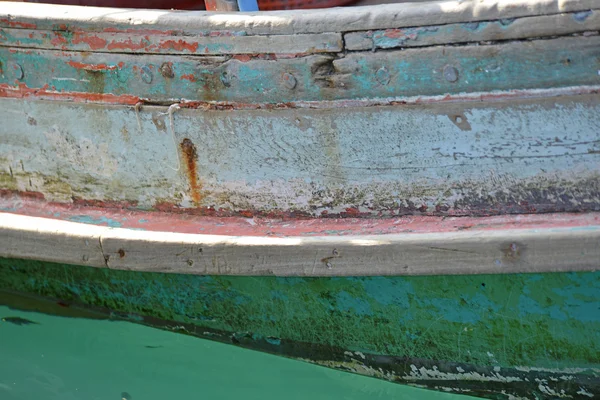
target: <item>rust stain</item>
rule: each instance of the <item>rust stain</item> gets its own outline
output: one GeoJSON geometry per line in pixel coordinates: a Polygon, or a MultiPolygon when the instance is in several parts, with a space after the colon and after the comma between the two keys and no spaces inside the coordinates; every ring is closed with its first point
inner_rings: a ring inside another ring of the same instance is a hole
{"type": "Polygon", "coordinates": [[[520,261],[524,254],[526,250],[526,246],[520,243],[514,242],[502,246],[500,250],[502,251],[503,255],[503,259],[505,262],[514,263],[520,261]]]}
{"type": "Polygon", "coordinates": [[[82,69],[88,71],[107,71],[116,70],[117,66],[110,65],[104,64],[89,64],[83,63],[76,61],[71,60],[67,64],[77,69],[82,69]]]}
{"type": "Polygon", "coordinates": [[[118,250],[119,258],[124,258],[126,253],[125,252],[123,249],[120,249],[118,250]]]}
{"type": "Polygon", "coordinates": [[[188,177],[190,185],[190,194],[195,205],[200,205],[203,196],[201,192],[202,186],[198,179],[197,166],[197,151],[195,146],[191,140],[187,138],[185,138],[180,145],[187,170],[188,177]]]}
{"type": "Polygon", "coordinates": [[[21,83],[16,87],[6,84],[0,84],[0,98],[33,98],[45,100],[57,100],[79,102],[86,103],[90,102],[112,104],[117,104],[134,105],[142,101],[139,97],[131,95],[116,95],[109,93],[95,93],[73,92],[57,92],[49,89],[48,84],[41,88],[30,88],[21,83]]]}
{"type": "Polygon", "coordinates": [[[196,77],[192,74],[183,74],[185,75],[181,75],[181,80],[187,80],[191,82],[196,82],[196,77]]]}
{"type": "Polygon", "coordinates": [[[22,199],[41,200],[45,200],[44,194],[40,192],[28,191],[24,191],[4,189],[0,189],[0,198],[4,198],[15,197],[15,196],[22,199]]]}

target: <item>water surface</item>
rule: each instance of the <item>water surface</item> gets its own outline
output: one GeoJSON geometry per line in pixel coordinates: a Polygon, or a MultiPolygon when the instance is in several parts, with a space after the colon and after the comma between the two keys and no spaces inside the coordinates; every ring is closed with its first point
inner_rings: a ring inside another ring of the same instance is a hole
{"type": "Polygon", "coordinates": [[[0,306],[0,331],[0,400],[133,400],[244,399],[276,400],[287,399],[330,400],[334,399],[465,400],[469,397],[423,390],[347,373],[237,347],[142,326],[127,322],[68,318],[15,310],[0,306]]]}

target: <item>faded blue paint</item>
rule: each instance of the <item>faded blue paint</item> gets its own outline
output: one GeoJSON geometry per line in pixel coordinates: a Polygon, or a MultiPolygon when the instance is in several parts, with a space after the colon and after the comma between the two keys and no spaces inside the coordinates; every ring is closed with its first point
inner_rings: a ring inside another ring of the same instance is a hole
{"type": "Polygon", "coordinates": [[[390,280],[383,277],[371,277],[360,280],[368,296],[384,306],[394,305],[403,308],[409,308],[411,298],[415,296],[415,292],[410,282],[400,279],[394,280],[390,280]]]}
{"type": "Polygon", "coordinates": [[[71,216],[67,218],[68,221],[96,225],[105,225],[114,228],[118,228],[122,226],[122,223],[106,217],[102,216],[98,217],[94,217],[87,215],[74,215],[76,216],[71,216]]]}
{"type": "Polygon", "coordinates": [[[366,316],[373,315],[373,312],[369,303],[365,300],[358,297],[353,296],[349,293],[345,291],[342,291],[337,294],[336,298],[336,308],[343,312],[352,312],[359,316],[366,316]]]}
{"type": "Polygon", "coordinates": [[[584,22],[587,18],[593,14],[593,11],[591,10],[586,10],[588,11],[584,11],[578,12],[573,14],[573,18],[578,22],[584,22]]]}
{"type": "Polygon", "coordinates": [[[519,295],[519,310],[521,318],[525,318],[531,314],[536,315],[546,315],[555,320],[566,321],[568,318],[566,314],[557,306],[555,305],[543,307],[535,300],[525,295],[519,295]]]}
{"type": "Polygon", "coordinates": [[[570,318],[583,322],[600,322],[600,300],[598,300],[598,290],[595,286],[595,282],[587,277],[582,277],[576,274],[569,274],[569,278],[577,284],[559,288],[555,288],[551,290],[558,295],[562,296],[564,304],[563,309],[570,318]]]}
{"type": "Polygon", "coordinates": [[[0,40],[4,43],[9,43],[15,46],[22,46],[27,47],[27,45],[43,45],[44,41],[35,37],[31,38],[27,36],[21,36],[17,37],[11,34],[6,29],[0,29],[0,40]]]}
{"type": "MultiPolygon", "coordinates": [[[[353,204],[379,211],[392,208],[409,200],[417,204],[435,205],[441,202],[455,204],[466,198],[484,193],[497,205],[496,195],[501,188],[507,194],[522,193],[523,188],[511,193],[510,186],[516,183],[532,186],[539,195],[547,191],[551,182],[558,182],[556,190],[568,195],[594,189],[593,182],[598,182],[597,160],[600,156],[600,105],[598,97],[563,97],[554,98],[551,106],[539,100],[522,100],[518,103],[493,103],[414,107],[379,107],[315,110],[308,109],[222,112],[181,110],[174,114],[175,144],[171,135],[166,108],[144,107],[137,117],[134,109],[0,99],[0,115],[6,127],[0,133],[0,158],[26,161],[26,172],[42,176],[63,177],[70,187],[66,202],[73,197],[119,200],[136,201],[141,209],[151,208],[157,199],[179,203],[188,186],[184,167],[177,171],[178,144],[185,137],[196,143],[199,175],[204,182],[206,204],[225,209],[292,210],[319,213],[318,207],[335,207],[339,210],[353,204]],[[98,149],[92,157],[81,157],[80,153],[92,136],[98,149]],[[470,126],[462,130],[450,118],[459,114],[470,126]],[[576,188],[564,186],[579,179],[589,179],[588,183],[576,188]],[[98,168],[98,159],[114,165],[114,171],[98,168]],[[38,121],[35,127],[27,123],[28,116],[38,121]],[[15,142],[14,137],[28,137],[28,142],[15,142]],[[123,130],[129,132],[129,140],[123,139],[123,130]]],[[[561,199],[551,198],[526,200],[552,204],[561,199]]],[[[22,169],[17,160],[11,165],[14,172],[22,169]]],[[[50,187],[39,190],[56,196],[50,187]]]]}
{"type": "Polygon", "coordinates": [[[475,324],[480,322],[484,317],[484,313],[488,312],[489,307],[493,310],[499,309],[498,305],[492,304],[483,296],[478,297],[474,296],[470,301],[461,300],[444,298],[434,298],[420,301],[424,304],[432,306],[431,311],[438,319],[456,323],[460,323],[475,324]],[[478,304],[477,301],[483,300],[488,304],[478,304]]]}
{"type": "MultiPolygon", "coordinates": [[[[380,53],[367,57],[363,54],[353,53],[335,61],[336,69],[342,78],[343,85],[323,85],[330,77],[325,75],[317,82],[313,70],[316,65],[302,57],[281,61],[254,60],[250,63],[231,60],[221,65],[199,68],[196,62],[185,58],[145,55],[143,57],[117,54],[94,54],[80,58],[77,54],[63,55],[39,50],[10,52],[8,48],[0,48],[0,58],[10,59],[26,67],[23,81],[29,88],[39,88],[49,85],[60,91],[125,94],[148,98],[152,101],[169,101],[177,99],[280,103],[307,100],[380,98],[394,96],[411,96],[518,89],[559,87],[600,84],[595,58],[600,54],[598,37],[577,37],[543,41],[490,46],[449,47],[432,59],[429,51],[405,50],[400,58],[397,52],[380,53]],[[455,82],[447,82],[439,71],[448,63],[459,69],[459,79],[455,82]],[[282,81],[282,75],[291,71],[302,86],[302,91],[286,89],[282,81]],[[105,64],[115,69],[110,71],[88,71],[71,66],[72,61],[87,64],[105,64]],[[172,60],[177,77],[165,78],[158,72],[162,63],[172,60]],[[392,78],[388,85],[381,85],[373,73],[384,66],[392,78]],[[151,70],[153,77],[151,84],[144,83],[140,74],[142,66],[151,70]],[[230,82],[226,84],[215,78],[226,72],[230,82]],[[195,75],[196,82],[180,79],[182,75],[195,75]],[[362,66],[355,72],[354,62],[362,66]],[[549,43],[556,43],[555,47],[543,46],[549,43]]],[[[374,40],[380,40],[385,47],[393,46],[393,39],[377,34],[374,40]]],[[[427,30],[419,30],[419,35],[444,34],[427,30]]],[[[14,83],[2,77],[0,83],[14,83]]]]}

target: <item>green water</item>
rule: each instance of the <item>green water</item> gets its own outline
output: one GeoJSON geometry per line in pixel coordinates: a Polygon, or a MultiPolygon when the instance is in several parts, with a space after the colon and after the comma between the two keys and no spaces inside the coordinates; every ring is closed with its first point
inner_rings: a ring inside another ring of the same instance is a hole
{"type": "Polygon", "coordinates": [[[128,323],[58,317],[30,312],[19,312],[0,305],[0,318],[20,317],[37,323],[20,325],[0,320],[0,400],[121,400],[123,392],[131,400],[241,399],[245,400],[296,399],[349,399],[464,400],[468,397],[430,391],[395,384],[218,343],[128,323]]]}

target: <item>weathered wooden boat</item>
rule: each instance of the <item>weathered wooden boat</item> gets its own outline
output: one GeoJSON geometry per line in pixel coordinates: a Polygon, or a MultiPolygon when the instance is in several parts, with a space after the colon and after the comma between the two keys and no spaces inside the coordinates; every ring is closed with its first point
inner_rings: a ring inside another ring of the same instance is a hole
{"type": "Polygon", "coordinates": [[[430,2],[305,11],[226,13],[131,10],[0,2],[0,175],[1,201],[0,285],[3,304],[75,317],[124,319],[407,384],[490,398],[591,398],[600,394],[600,189],[600,0],[484,0],[471,2],[430,2]]]}

